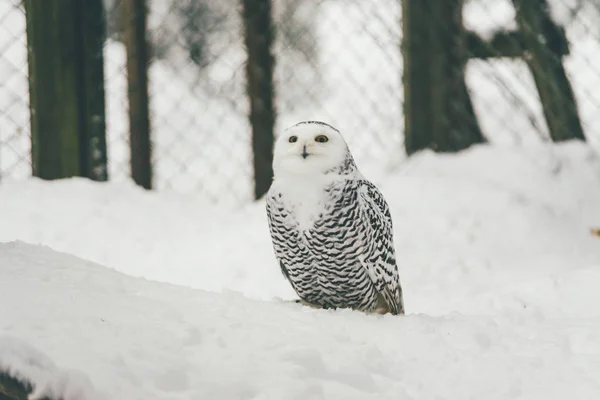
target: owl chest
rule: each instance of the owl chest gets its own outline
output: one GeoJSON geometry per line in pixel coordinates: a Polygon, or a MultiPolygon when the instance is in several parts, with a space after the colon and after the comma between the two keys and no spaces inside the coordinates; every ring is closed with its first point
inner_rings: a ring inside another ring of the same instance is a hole
{"type": "Polygon", "coordinates": [[[286,188],[278,199],[281,207],[276,208],[284,214],[280,220],[284,227],[283,231],[287,232],[287,240],[289,244],[288,252],[294,252],[296,257],[301,257],[305,262],[310,260],[309,264],[327,264],[327,260],[338,259],[350,248],[356,244],[356,240],[352,240],[359,234],[357,228],[357,210],[358,204],[347,181],[314,190],[309,187],[286,188]]]}
{"type": "Polygon", "coordinates": [[[329,268],[333,265],[337,268],[348,267],[353,264],[360,249],[360,230],[353,219],[352,214],[338,209],[324,211],[317,216],[311,217],[310,221],[303,226],[298,220],[293,219],[290,223],[289,229],[293,231],[294,248],[298,256],[302,258],[305,267],[316,268],[316,267],[329,268]]]}

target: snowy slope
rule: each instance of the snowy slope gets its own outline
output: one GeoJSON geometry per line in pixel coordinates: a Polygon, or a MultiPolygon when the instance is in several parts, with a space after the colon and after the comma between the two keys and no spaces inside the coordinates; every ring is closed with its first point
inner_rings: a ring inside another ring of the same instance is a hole
{"type": "Polygon", "coordinates": [[[286,301],[295,297],[277,267],[273,256],[262,202],[239,209],[220,207],[189,196],[147,192],[126,183],[94,183],[76,178],[52,183],[35,180],[0,185],[0,283],[0,366],[9,354],[13,369],[24,363],[14,356],[45,353],[54,372],[30,377],[39,383],[98,392],[107,399],[301,399],[565,399],[591,399],[600,396],[600,294],[600,240],[590,235],[589,228],[600,225],[600,156],[581,142],[557,145],[516,147],[479,146],[459,154],[439,155],[427,151],[388,167],[387,174],[373,177],[388,199],[395,222],[395,236],[408,315],[403,317],[367,316],[356,312],[311,310],[286,301]]]}
{"type": "MultiPolygon", "coordinates": [[[[390,204],[394,219],[399,263],[409,312],[445,313],[454,310],[462,300],[512,282],[600,263],[600,250],[597,239],[589,235],[589,228],[600,224],[600,158],[596,152],[578,142],[548,147],[478,147],[457,155],[440,155],[424,152],[403,163],[388,166],[388,171],[381,175],[366,174],[379,184],[390,204]],[[456,285],[467,278],[469,285],[456,285]]],[[[197,198],[164,193],[148,193],[128,183],[93,183],[79,178],[50,183],[33,179],[26,182],[0,184],[0,241],[22,240],[31,243],[41,243],[135,276],[213,291],[234,290],[256,299],[288,298],[294,295],[275,265],[263,201],[238,208],[220,207],[197,198]]]]}
{"type": "MultiPolygon", "coordinates": [[[[211,398],[234,399],[434,399],[595,398],[600,392],[600,380],[598,376],[600,320],[596,288],[600,282],[600,266],[574,273],[571,279],[557,282],[537,294],[552,315],[553,296],[564,291],[582,291],[594,301],[587,315],[545,317],[516,312],[501,316],[468,316],[455,314],[439,317],[420,315],[372,317],[349,311],[336,312],[318,311],[283,302],[261,302],[230,293],[220,295],[132,278],[89,262],[42,247],[15,242],[0,245],[2,307],[0,314],[0,332],[22,339],[40,349],[61,366],[83,371],[95,389],[110,399],[192,399],[211,398]]],[[[581,306],[578,302],[565,297],[566,307],[581,306]]]]}

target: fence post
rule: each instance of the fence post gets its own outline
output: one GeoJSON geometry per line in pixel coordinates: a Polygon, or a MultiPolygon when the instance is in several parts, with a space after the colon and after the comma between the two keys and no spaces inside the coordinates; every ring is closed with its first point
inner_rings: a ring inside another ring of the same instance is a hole
{"type": "Polygon", "coordinates": [[[254,174],[255,183],[254,190],[255,199],[262,197],[268,190],[271,184],[273,174],[272,167],[275,117],[273,79],[274,59],[271,52],[271,48],[273,40],[273,26],[271,16],[271,0],[243,0],[243,15],[245,31],[245,42],[248,56],[246,65],[247,81],[247,89],[250,105],[250,120],[252,128],[252,142],[254,174]]]}
{"type": "Polygon", "coordinates": [[[147,189],[152,189],[152,174],[148,84],[148,63],[149,59],[148,46],[146,35],[146,0],[122,0],[121,9],[124,25],[124,39],[127,55],[127,70],[128,92],[130,135],[131,175],[135,183],[147,189]]]}
{"type": "Polygon", "coordinates": [[[466,32],[462,23],[462,0],[403,0],[403,37],[402,48],[404,63],[404,77],[405,148],[408,154],[427,148],[442,152],[458,151],[485,141],[478,124],[464,79],[464,69],[467,61],[466,40],[466,32]]]}
{"type": "Polygon", "coordinates": [[[74,176],[83,176],[96,180],[107,180],[104,110],[103,44],[104,38],[104,17],[102,0],[91,0],[86,2],[85,7],[78,0],[26,0],[24,4],[26,9],[31,123],[32,157],[32,175],[46,179],[57,179],[74,176]]]}

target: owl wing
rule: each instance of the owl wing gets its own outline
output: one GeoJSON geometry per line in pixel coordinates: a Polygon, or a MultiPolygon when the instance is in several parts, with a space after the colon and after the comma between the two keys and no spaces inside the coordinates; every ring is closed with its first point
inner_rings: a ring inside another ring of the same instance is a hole
{"type": "Polygon", "coordinates": [[[380,294],[393,314],[404,314],[402,289],[400,284],[393,239],[393,227],[391,215],[388,205],[380,191],[370,182],[364,179],[359,181],[358,192],[358,197],[362,227],[361,231],[363,244],[365,251],[361,260],[368,273],[380,294]]]}
{"type": "Polygon", "coordinates": [[[276,199],[272,196],[267,196],[266,207],[269,229],[276,258],[280,265],[282,273],[287,280],[290,281],[289,273],[282,260],[286,255],[285,244],[290,242],[289,234],[289,230],[286,230],[283,221],[284,217],[285,219],[284,209],[277,204],[276,199]]]}
{"type": "Polygon", "coordinates": [[[289,212],[277,198],[277,194],[267,196],[266,205],[268,224],[272,240],[275,255],[281,269],[282,273],[296,291],[294,270],[289,268],[299,260],[309,260],[310,256],[304,247],[299,246],[300,241],[298,237],[298,231],[285,225],[285,221],[288,217],[289,212]]]}

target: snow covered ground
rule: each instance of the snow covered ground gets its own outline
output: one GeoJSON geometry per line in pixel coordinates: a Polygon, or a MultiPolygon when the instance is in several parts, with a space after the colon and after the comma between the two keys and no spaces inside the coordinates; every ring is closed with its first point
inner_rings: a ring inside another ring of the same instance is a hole
{"type": "MultiPolygon", "coordinates": [[[[531,78],[522,61],[469,62],[466,79],[484,131],[494,146],[480,146],[456,155],[436,155],[427,151],[400,162],[402,130],[399,3],[324,1],[317,19],[323,93],[308,104],[290,109],[281,93],[302,96],[290,83],[280,88],[280,128],[304,118],[321,118],[333,123],[345,132],[363,171],[381,187],[393,211],[397,250],[407,310],[406,317],[368,316],[356,312],[311,310],[286,301],[296,297],[275,264],[262,203],[245,204],[251,192],[249,140],[241,71],[243,49],[235,47],[208,74],[216,87],[232,85],[236,101],[219,98],[194,86],[198,72],[191,66],[156,62],[151,69],[156,187],[198,193],[145,192],[126,180],[128,164],[123,46],[106,44],[107,130],[112,183],[99,184],[76,178],[52,183],[29,178],[29,144],[24,16],[16,9],[0,21],[2,51],[0,69],[6,77],[0,96],[0,171],[3,179],[0,189],[0,367],[35,383],[41,393],[64,395],[65,399],[456,399],[600,399],[600,240],[588,232],[600,223],[599,91],[597,21],[590,2],[573,21],[562,0],[552,2],[553,16],[566,25],[572,53],[565,60],[590,146],[574,143],[547,146],[539,139],[548,135],[531,78]],[[236,202],[236,207],[213,203],[214,198],[236,202]],[[223,153],[236,162],[222,163],[223,153]]],[[[465,24],[483,35],[514,23],[514,11],[507,0],[476,0],[466,4],[465,24]]],[[[0,14],[6,15],[13,2],[0,2],[0,14]]],[[[277,74],[291,62],[283,55],[277,74]]]]}
{"type": "Polygon", "coordinates": [[[144,191],[128,183],[94,183],[83,180],[7,182],[0,186],[0,368],[10,364],[12,370],[54,392],[88,393],[90,398],[123,399],[518,399],[591,399],[600,397],[600,240],[590,235],[589,228],[600,225],[600,154],[579,142],[557,145],[479,146],[457,155],[439,155],[428,152],[389,166],[386,174],[373,177],[388,199],[395,222],[395,236],[407,310],[406,317],[368,316],[357,312],[312,310],[286,301],[295,297],[275,264],[262,202],[234,210],[189,196],[144,191]]]}

